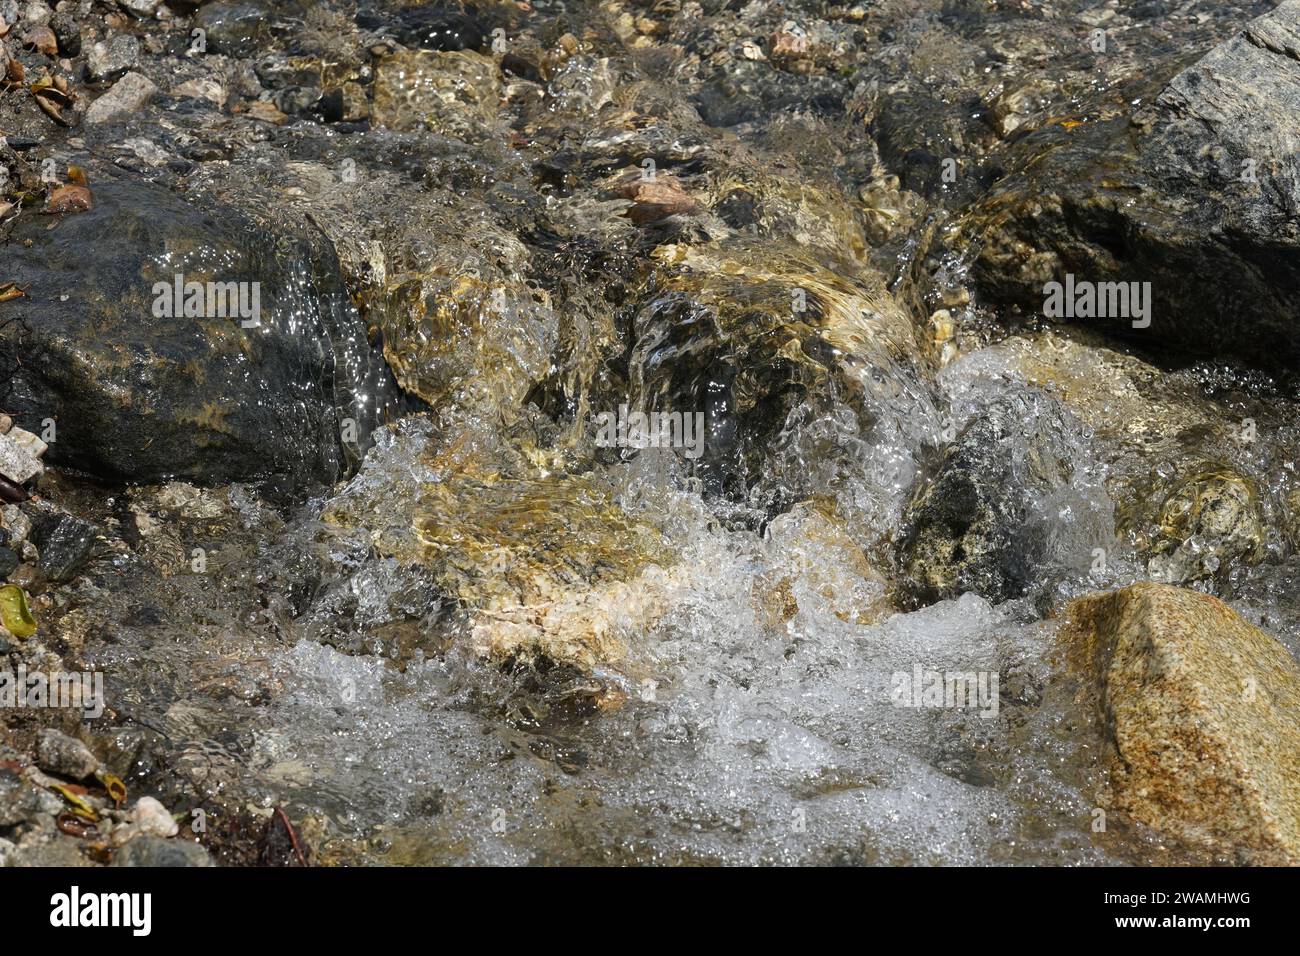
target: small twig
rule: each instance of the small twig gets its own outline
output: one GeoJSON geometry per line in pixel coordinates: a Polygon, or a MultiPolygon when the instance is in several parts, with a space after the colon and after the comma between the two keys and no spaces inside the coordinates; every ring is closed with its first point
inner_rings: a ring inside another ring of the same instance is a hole
{"type": "Polygon", "coordinates": [[[296,832],[293,827],[283,809],[277,805],[275,810],[290,839],[294,851],[301,865],[305,867],[308,865],[298,839],[296,832]]]}

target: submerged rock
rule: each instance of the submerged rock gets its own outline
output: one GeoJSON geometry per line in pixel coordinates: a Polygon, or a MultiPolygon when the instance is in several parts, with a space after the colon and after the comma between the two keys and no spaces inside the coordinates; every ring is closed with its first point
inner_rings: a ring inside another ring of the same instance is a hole
{"type": "Polygon", "coordinates": [[[376,30],[382,35],[391,35],[405,46],[418,50],[445,52],[481,49],[487,43],[489,32],[488,22],[475,7],[452,3],[434,2],[400,9],[390,20],[366,4],[360,6],[357,19],[360,26],[376,30]]]}
{"type": "Polygon", "coordinates": [[[1069,607],[1065,638],[1073,661],[1097,681],[1099,705],[1114,751],[1111,780],[1116,806],[1137,820],[1238,863],[1272,865],[1300,863],[1300,681],[1300,671],[1288,651],[1272,637],[1250,625],[1215,597],[1164,585],[1140,584],[1120,590],[1079,599],[1069,607]]]}
{"type": "Polygon", "coordinates": [[[889,613],[884,576],[872,565],[860,548],[844,531],[834,517],[811,503],[803,503],[770,522],[765,535],[765,552],[773,558],[771,569],[755,577],[752,596],[765,623],[779,631],[798,615],[825,609],[841,621],[857,625],[874,623],[889,613]]]}
{"type": "Polygon", "coordinates": [[[220,2],[204,4],[193,20],[193,28],[204,31],[206,51],[238,57],[247,57],[255,54],[264,47],[271,37],[271,30],[269,24],[270,6],[261,2],[219,0],[220,2]]]}
{"type": "Polygon", "coordinates": [[[389,397],[383,362],[370,351],[360,319],[347,296],[332,249],[320,235],[276,234],[228,209],[201,210],[155,185],[108,179],[94,185],[95,207],[56,223],[25,217],[15,226],[6,257],[6,275],[24,285],[28,295],[5,306],[8,321],[0,332],[0,356],[22,358],[4,389],[6,406],[20,422],[38,430],[46,419],[57,421],[58,437],[47,452],[47,461],[115,480],[155,481],[176,476],[201,482],[272,478],[291,488],[334,480],[345,470],[347,454],[357,455],[389,397]],[[204,294],[172,301],[177,275],[204,294]]]}
{"type": "Polygon", "coordinates": [[[901,574],[900,593],[906,603],[923,605],[973,592],[995,603],[1024,595],[1031,585],[1061,568],[1084,569],[1090,564],[1093,548],[1110,544],[1105,498],[1092,474],[1074,427],[1054,404],[1022,397],[1000,400],[974,417],[958,434],[929,481],[919,486],[904,516],[897,551],[901,574]],[[1070,513],[1073,534],[1064,534],[1058,517],[1070,513]]]}
{"type": "Polygon", "coordinates": [[[1168,583],[1179,584],[1213,576],[1227,562],[1256,563],[1264,553],[1265,532],[1254,488],[1246,478],[1227,470],[1194,474],[1178,484],[1163,503],[1160,514],[1161,539],[1151,563],[1152,578],[1168,583]]]}
{"type": "Polygon", "coordinates": [[[1010,377],[1064,405],[1087,431],[1093,451],[1105,472],[1105,487],[1115,505],[1116,534],[1132,544],[1150,578],[1173,584],[1203,582],[1221,596],[1230,596],[1237,581],[1259,563],[1276,559],[1291,549],[1283,535],[1297,485],[1293,469],[1298,439],[1287,411],[1271,402],[1272,384],[1259,373],[1224,374],[1207,365],[1171,373],[1084,330],[1060,328],[1008,337],[998,344],[965,354],[943,373],[949,382],[982,382],[995,390],[1010,377]]]}
{"type": "MultiPolygon", "coordinates": [[[[588,477],[555,475],[510,464],[497,454],[481,454],[462,440],[441,444],[429,434],[429,423],[409,418],[393,434],[385,436],[358,476],[326,505],[323,518],[335,548],[356,541],[367,554],[415,574],[410,590],[431,590],[441,600],[436,629],[428,614],[417,624],[423,630],[448,635],[453,641],[467,637],[474,653],[496,661],[543,658],[587,670],[621,667],[628,656],[625,636],[643,631],[667,608],[675,556],[663,531],[621,509],[610,490],[588,477]],[[418,470],[402,464],[410,455],[420,462],[418,470]]],[[[364,617],[381,624],[403,618],[401,608],[364,611],[364,617]]],[[[375,571],[371,568],[358,574],[357,587],[375,571]]]]}
{"type": "Polygon", "coordinates": [[[377,68],[372,116],[374,122],[395,130],[406,130],[425,127],[435,132],[471,141],[488,135],[499,112],[500,72],[491,58],[469,51],[447,52],[404,51],[384,59],[377,68]]]}
{"type": "Polygon", "coordinates": [[[664,244],[654,252],[659,270],[633,320],[626,395],[634,407],[703,414],[707,432],[698,466],[706,480],[728,495],[761,500],[776,512],[847,482],[862,488],[862,503],[846,514],[853,535],[868,535],[912,483],[912,455],[937,424],[924,362],[916,355],[914,323],[867,268],[849,265],[813,247],[733,237],[708,245],[664,244]]]}

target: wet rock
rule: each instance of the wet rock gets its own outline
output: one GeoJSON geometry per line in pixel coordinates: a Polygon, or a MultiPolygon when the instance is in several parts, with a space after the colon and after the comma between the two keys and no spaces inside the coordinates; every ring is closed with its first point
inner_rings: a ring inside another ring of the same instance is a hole
{"type": "Polygon", "coordinates": [[[7,544],[12,547],[16,547],[26,540],[32,528],[32,521],[19,506],[10,504],[0,508],[0,526],[5,529],[7,536],[7,544]]]}
{"type": "Polygon", "coordinates": [[[138,17],[152,17],[161,4],[162,0],[118,0],[118,5],[138,17]]]}
{"type": "Polygon", "coordinates": [[[83,780],[93,775],[99,768],[100,762],[84,743],[55,729],[44,729],[38,739],[37,762],[41,769],[74,780],[83,780]]]}
{"type": "Polygon", "coordinates": [[[145,796],[140,798],[132,808],[129,822],[113,831],[112,840],[114,845],[120,846],[145,837],[168,838],[175,837],[179,831],[178,823],[161,803],[151,796],[145,796]]]}
{"type": "Polygon", "coordinates": [[[993,403],[962,428],[928,481],[919,486],[904,516],[896,552],[901,570],[900,595],[906,604],[923,605],[973,592],[995,603],[1024,595],[1031,584],[1043,578],[1052,565],[1086,569],[1093,546],[1111,543],[1105,512],[1094,513],[1104,498],[1086,467],[1088,459],[1072,436],[1075,430],[1055,406],[1020,397],[993,403]],[[1053,532],[1053,515],[1068,506],[1076,512],[1077,537],[1062,538],[1053,532]]]}
{"type": "Polygon", "coordinates": [[[96,124],[110,122],[124,117],[142,108],[157,94],[158,88],[151,80],[137,73],[127,73],[107,92],[94,101],[86,111],[85,122],[89,124],[96,124]]]}
{"type": "Polygon", "coordinates": [[[1251,564],[1258,562],[1264,553],[1265,531],[1252,482],[1226,469],[1192,475],[1182,480],[1163,503],[1159,517],[1162,538],[1149,565],[1153,580],[1181,584],[1214,576],[1236,562],[1251,564]]]}
{"type": "Polygon", "coordinates": [[[0,769],[0,829],[17,825],[29,821],[38,815],[41,808],[37,791],[17,774],[7,769],[0,769]]]}
{"type": "Polygon", "coordinates": [[[42,26],[49,22],[53,14],[51,5],[41,0],[30,0],[24,4],[21,14],[22,23],[29,26],[42,26]]]}
{"type": "Polygon", "coordinates": [[[134,36],[118,35],[107,41],[96,42],[90,49],[86,59],[88,78],[97,81],[107,81],[115,79],[138,65],[140,57],[140,43],[134,36]]]}
{"type": "Polygon", "coordinates": [[[22,439],[22,435],[31,434],[19,429],[11,429],[8,434],[0,434],[0,475],[19,486],[42,473],[43,468],[37,456],[31,452],[35,449],[22,439]]]}
{"type": "Polygon", "coordinates": [[[474,8],[458,4],[437,2],[401,9],[391,22],[374,11],[363,9],[359,11],[358,24],[368,29],[374,29],[382,35],[389,35],[405,46],[418,50],[448,52],[483,49],[487,44],[489,29],[485,21],[480,18],[474,8]]]}
{"type": "Polygon", "coordinates": [[[69,12],[61,11],[54,15],[50,22],[50,27],[54,32],[60,52],[64,55],[70,57],[77,57],[81,52],[82,43],[80,26],[69,12]]]}
{"type": "Polygon", "coordinates": [[[1237,863],[1295,866],[1300,856],[1300,728],[1300,673],[1293,658],[1275,639],[1247,623],[1216,597],[1158,584],[1141,584],[1081,599],[1069,606],[1065,637],[1073,661],[1096,679],[1106,729],[1115,749],[1111,780],[1116,806],[1140,821],[1237,863]]]}
{"type": "Polygon", "coordinates": [[[95,208],[62,221],[54,231],[35,218],[17,222],[6,267],[29,291],[25,298],[6,304],[8,323],[0,333],[0,353],[25,357],[9,385],[7,407],[21,420],[57,419],[60,439],[48,454],[54,462],[110,478],[148,481],[175,477],[211,483],[225,479],[273,478],[287,489],[312,481],[331,482],[366,442],[374,417],[391,395],[382,363],[369,349],[362,324],[342,285],[332,247],[317,233],[283,233],[226,209],[207,212],[154,185],[106,179],[95,184],[95,208]],[[172,302],[177,275],[197,285],[172,302]]]}
{"type": "Polygon", "coordinates": [[[58,583],[63,583],[71,580],[89,561],[94,551],[99,534],[97,529],[89,523],[69,515],[44,516],[33,524],[32,540],[40,550],[38,568],[47,581],[58,583]]]}
{"type": "Polygon", "coordinates": [[[198,843],[185,839],[165,839],[158,836],[146,835],[133,840],[116,852],[110,865],[116,867],[206,867],[214,865],[208,851],[198,843]]]}
{"type": "Polygon", "coordinates": [[[0,544],[0,581],[7,579],[12,572],[18,567],[21,562],[19,555],[9,547],[0,544]]]}
{"type": "Polygon", "coordinates": [[[234,57],[251,57],[261,50],[271,38],[270,9],[267,5],[257,2],[218,2],[203,5],[192,21],[193,28],[203,30],[208,51],[234,57]]]}
{"type": "Polygon", "coordinates": [[[491,58],[470,51],[441,53],[404,51],[385,58],[376,71],[372,117],[375,122],[395,130],[407,130],[426,127],[435,132],[470,140],[487,136],[499,113],[500,72],[491,58]]]}
{"type": "Polygon", "coordinates": [[[1145,317],[1112,307],[1104,317],[1076,319],[1146,343],[1159,342],[1189,354],[1234,354],[1266,366],[1295,368],[1300,360],[1293,305],[1300,293],[1300,232],[1295,211],[1300,203],[1300,109],[1300,60],[1300,2],[1288,0],[1175,76],[1149,105],[1132,114],[1112,107],[1082,121],[1049,124],[1021,140],[1009,165],[1013,171],[973,208],[967,226],[983,245],[975,275],[989,296],[1041,314],[1048,282],[1150,282],[1151,300],[1145,317]]]}

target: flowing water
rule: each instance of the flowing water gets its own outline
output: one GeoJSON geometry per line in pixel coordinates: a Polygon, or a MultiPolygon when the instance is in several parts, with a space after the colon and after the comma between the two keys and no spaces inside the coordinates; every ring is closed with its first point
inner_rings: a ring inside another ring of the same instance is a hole
{"type": "MultiPolygon", "coordinates": [[[[431,426],[420,416],[386,429],[346,494],[374,484],[393,503],[394,513],[368,512],[360,540],[320,522],[324,502],[309,503],[281,529],[236,489],[206,493],[213,510],[237,513],[247,547],[216,572],[212,590],[175,609],[196,614],[196,630],[168,627],[144,648],[128,635],[96,661],[110,672],[166,670],[114,706],[172,737],[217,740],[254,802],[274,802],[315,821],[323,859],[378,863],[1098,863],[1171,858],[1149,836],[1124,828],[1093,828],[1104,767],[1092,704],[1058,659],[1053,630],[1030,596],[995,606],[972,593],[906,614],[889,610],[884,585],[849,539],[808,504],[749,525],[688,477],[674,451],[647,449],[603,470],[592,483],[627,515],[660,529],[670,545],[636,581],[662,612],[612,624],[627,653],[617,668],[542,670],[485,661],[470,648],[471,623],[450,615],[437,591],[395,558],[378,556],[368,538],[387,522],[413,524],[397,489],[432,486],[448,478],[421,457],[431,426]],[[899,706],[897,674],[906,675],[907,703],[917,669],[981,674],[992,691],[972,707],[899,706]],[[295,613],[283,577],[294,553],[325,569],[310,610],[295,613]],[[247,609],[253,593],[280,594],[281,605],[247,609]]],[[[1050,434],[1074,477],[1031,505],[1052,546],[1032,588],[1062,596],[1138,578],[1137,566],[1120,558],[1101,578],[1090,567],[1094,542],[1114,539],[1114,509],[1078,424],[1050,434]]],[[[976,352],[944,370],[942,399],[957,425],[992,401],[1019,400],[1031,434],[1035,415],[1063,428],[1047,400],[1008,375],[993,353],[976,352]]],[[[836,475],[838,493],[880,522],[898,522],[907,482],[888,487],[871,480],[878,461],[913,470],[917,451],[901,428],[897,444],[863,444],[857,476],[836,475]]],[[[541,502],[521,519],[522,535],[556,536],[540,547],[570,548],[580,527],[548,521],[541,502]]],[[[834,417],[794,416],[779,438],[783,448],[815,447],[834,417]]],[[[811,475],[823,463],[797,461],[811,475]]]]}

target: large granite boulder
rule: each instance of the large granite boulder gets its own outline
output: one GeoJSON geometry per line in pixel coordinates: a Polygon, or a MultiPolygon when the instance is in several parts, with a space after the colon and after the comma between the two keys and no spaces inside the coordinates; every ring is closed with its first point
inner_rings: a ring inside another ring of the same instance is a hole
{"type": "Polygon", "coordinates": [[[1104,724],[1115,748],[1111,782],[1116,806],[1138,820],[1237,863],[1300,864],[1300,668],[1282,643],[1247,623],[1220,600],[1195,591],[1148,583],[1079,599],[1070,606],[1065,633],[1073,661],[1096,680],[1104,724]]]}

